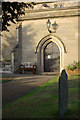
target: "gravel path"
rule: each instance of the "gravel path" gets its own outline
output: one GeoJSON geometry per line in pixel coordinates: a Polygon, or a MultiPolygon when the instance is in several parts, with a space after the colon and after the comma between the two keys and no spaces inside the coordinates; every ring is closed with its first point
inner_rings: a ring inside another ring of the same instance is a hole
{"type": "Polygon", "coordinates": [[[2,88],[2,104],[4,105],[8,103],[12,102],[25,95],[30,92],[37,87],[45,83],[55,77],[57,76],[53,75],[52,76],[50,75],[14,75],[14,79],[13,80],[9,82],[3,83],[2,88]]]}

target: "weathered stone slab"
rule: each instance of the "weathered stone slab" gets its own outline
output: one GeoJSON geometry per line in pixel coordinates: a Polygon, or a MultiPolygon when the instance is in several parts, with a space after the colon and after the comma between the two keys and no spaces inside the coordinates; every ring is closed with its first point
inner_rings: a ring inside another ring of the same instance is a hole
{"type": "Polygon", "coordinates": [[[64,114],[67,112],[68,108],[68,77],[65,70],[62,70],[61,76],[59,78],[59,111],[60,117],[64,117],[64,114]]]}

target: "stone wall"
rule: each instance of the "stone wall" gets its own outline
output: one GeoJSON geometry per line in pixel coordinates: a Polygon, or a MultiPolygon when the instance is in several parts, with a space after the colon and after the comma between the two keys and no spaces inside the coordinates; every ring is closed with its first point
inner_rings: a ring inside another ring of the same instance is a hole
{"type": "MultiPolygon", "coordinates": [[[[41,55],[44,55],[40,53],[39,54],[40,50],[37,54],[35,54],[36,48],[40,41],[46,36],[50,35],[50,34],[47,29],[46,23],[49,18],[51,22],[52,23],[56,21],[58,25],[58,28],[56,32],[52,35],[57,37],[56,38],[60,40],[64,45],[66,50],[66,51],[62,56],[63,50],[60,51],[61,56],[60,61],[61,66],[60,64],[61,69],[60,71],[68,65],[73,63],[74,61],[78,61],[79,57],[78,52],[79,54],[78,49],[79,45],[78,38],[78,25],[79,25],[78,21],[80,13],[79,12],[79,2],[75,2],[69,1],[67,2],[61,2],[45,3],[45,5],[41,3],[37,4],[36,5],[32,11],[32,9],[28,10],[27,8],[25,16],[20,17],[19,20],[23,21],[22,22],[22,62],[33,62],[31,61],[37,62],[38,68],[40,71],[44,71],[42,70],[42,66],[40,62],[40,58],[43,62],[41,55]],[[58,7],[54,7],[55,3],[57,6],[58,7]],[[62,7],[59,6],[62,4],[62,7]]],[[[59,44],[60,43],[57,43],[58,47],[60,47],[59,44]]],[[[54,42],[55,42],[54,38],[53,41],[54,42]]]]}
{"type": "Polygon", "coordinates": [[[78,59],[80,62],[80,26],[79,28],[80,24],[80,16],[78,19],[78,59]]]}
{"type": "Polygon", "coordinates": [[[17,41],[17,43],[12,52],[14,56],[14,57],[13,63],[14,61],[13,65],[14,64],[13,68],[13,72],[16,73],[14,72],[19,73],[19,67],[21,63],[22,59],[22,24],[20,24],[18,28],[16,29],[18,29],[18,33],[17,38],[18,36],[17,41]]]}
{"type": "MultiPolygon", "coordinates": [[[[66,48],[67,53],[64,54],[64,66],[67,66],[68,64],[72,64],[74,60],[77,61],[78,61],[78,18],[77,16],[75,17],[68,17],[58,18],[54,18],[50,19],[52,23],[55,21],[56,21],[58,25],[59,25],[57,30],[55,34],[57,37],[61,39],[61,40],[64,44],[66,48]]],[[[28,61],[26,62],[32,61],[30,62],[35,61],[33,62],[37,61],[37,57],[35,53],[36,48],[38,44],[41,39],[49,34],[48,29],[47,31],[47,27],[46,25],[47,19],[44,19],[40,20],[36,20],[26,21],[22,22],[22,60],[23,62],[28,61]]]]}
{"type": "Polygon", "coordinates": [[[16,41],[16,24],[12,24],[12,22],[10,27],[9,28],[8,26],[9,32],[4,31],[3,30],[1,39],[2,41],[2,56],[3,60],[11,60],[11,52],[15,46],[17,42],[16,41]]]}
{"type": "MultiPolygon", "coordinates": [[[[19,37],[20,41],[19,43],[19,47],[15,49],[15,70],[19,65],[21,61],[22,62],[33,62],[39,64],[39,59],[41,56],[39,55],[38,57],[37,52],[35,55],[37,45],[39,44],[40,40],[41,40],[46,36],[50,35],[50,34],[47,29],[46,23],[48,19],[49,18],[51,22],[52,23],[56,21],[58,25],[58,27],[57,31],[52,35],[54,36],[62,42],[63,42],[64,45],[66,49],[66,53],[63,55],[61,60],[64,67],[64,68],[68,65],[73,63],[74,59],[76,61],[80,60],[79,53],[80,44],[79,39],[79,18],[80,13],[79,12],[79,5],[80,3],[75,1],[76,2],[68,1],[65,2],[57,2],[41,3],[37,3],[34,7],[34,9],[26,9],[25,16],[21,16],[18,20],[22,22],[22,28],[20,31],[19,37]],[[57,7],[54,7],[55,4],[57,4],[57,7]],[[19,63],[18,66],[17,67],[17,63],[19,63]],[[62,4],[62,7],[59,6],[62,4]],[[47,7],[44,6],[46,5],[47,7]],[[21,32],[22,30],[22,34],[21,32]],[[19,59],[19,62],[18,61],[19,59]]],[[[2,43],[2,55],[4,59],[12,60],[11,59],[11,52],[12,50],[15,46],[17,42],[16,39],[16,25],[12,24],[9,28],[10,32],[3,32],[2,43]]],[[[42,69],[40,65],[38,69],[41,69],[42,72],[42,69]]],[[[53,40],[54,42],[54,39],[53,40]]],[[[62,56],[62,53],[61,54],[62,56]]]]}

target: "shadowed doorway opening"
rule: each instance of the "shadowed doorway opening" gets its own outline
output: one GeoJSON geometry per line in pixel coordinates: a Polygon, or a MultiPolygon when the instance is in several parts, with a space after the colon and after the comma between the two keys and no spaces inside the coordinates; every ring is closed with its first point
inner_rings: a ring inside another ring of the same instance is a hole
{"type": "Polygon", "coordinates": [[[44,50],[44,72],[54,72],[59,73],[60,71],[60,51],[58,47],[55,43],[51,41],[49,44],[48,43],[44,50]]]}

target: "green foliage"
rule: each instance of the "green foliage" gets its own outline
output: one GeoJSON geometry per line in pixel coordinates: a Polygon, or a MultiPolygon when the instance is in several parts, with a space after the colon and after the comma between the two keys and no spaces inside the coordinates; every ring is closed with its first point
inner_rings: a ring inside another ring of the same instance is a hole
{"type": "Polygon", "coordinates": [[[80,62],[76,62],[75,65],[77,69],[80,69],[80,62]]]}
{"type": "Polygon", "coordinates": [[[15,24],[18,19],[18,17],[25,14],[25,8],[29,8],[30,6],[32,9],[35,4],[34,2],[30,3],[16,2],[2,2],[2,31],[9,31],[7,27],[10,26],[10,22],[14,23],[15,24]]]}
{"type": "Polygon", "coordinates": [[[71,65],[67,66],[67,69],[74,70],[75,68],[75,66],[69,66],[71,65]]]}
{"type": "Polygon", "coordinates": [[[76,63],[75,59],[73,62],[74,66],[76,63]]]}
{"type": "MultiPolygon", "coordinates": [[[[7,80],[2,80],[2,83],[9,82],[13,79],[9,79],[7,80]]],[[[0,80],[0,82],[1,82],[1,81],[0,80]]]]}
{"type": "Polygon", "coordinates": [[[73,70],[76,69],[80,69],[80,61],[76,62],[75,60],[73,63],[73,65],[69,65],[68,64],[67,69],[73,70]]]}

